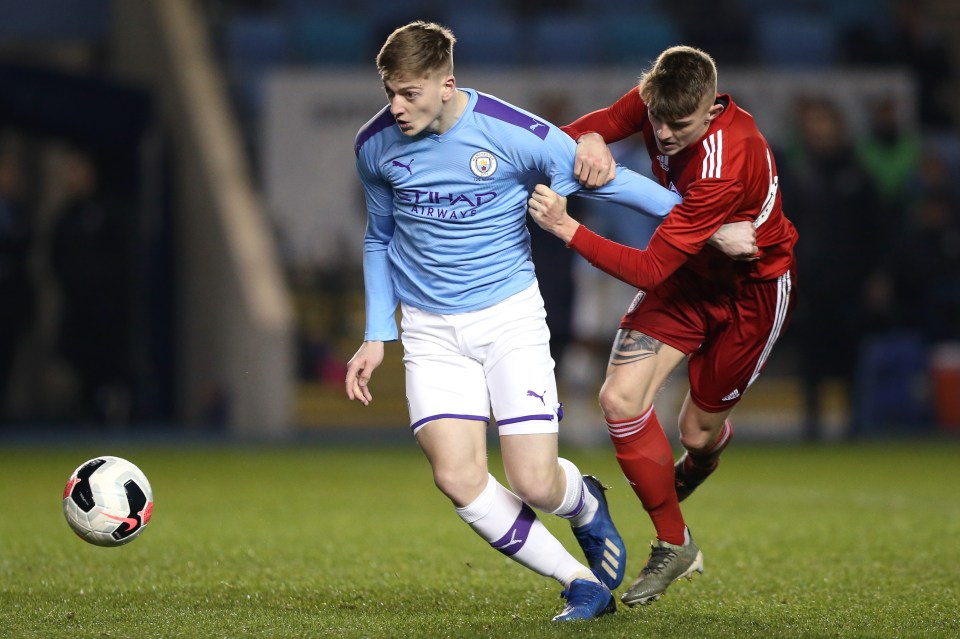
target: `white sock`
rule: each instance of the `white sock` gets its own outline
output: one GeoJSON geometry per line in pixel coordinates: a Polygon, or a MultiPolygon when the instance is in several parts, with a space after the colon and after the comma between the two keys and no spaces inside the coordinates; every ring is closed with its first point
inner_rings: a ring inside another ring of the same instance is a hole
{"type": "Polygon", "coordinates": [[[566,489],[563,500],[559,507],[551,513],[569,520],[572,527],[580,527],[591,522],[597,510],[599,502],[586,488],[582,475],[574,463],[564,458],[559,458],[558,461],[566,476],[566,489]]]}
{"type": "Polygon", "coordinates": [[[573,580],[582,578],[597,581],[589,569],[574,558],[538,519],[532,509],[490,475],[485,490],[470,504],[455,511],[480,536],[503,554],[541,575],[552,577],[567,587],[573,580]]]}

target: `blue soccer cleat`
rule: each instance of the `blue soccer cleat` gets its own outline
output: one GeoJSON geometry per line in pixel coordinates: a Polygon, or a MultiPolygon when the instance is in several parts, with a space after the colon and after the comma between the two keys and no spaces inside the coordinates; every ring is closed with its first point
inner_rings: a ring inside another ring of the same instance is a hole
{"type": "Polygon", "coordinates": [[[616,603],[611,592],[605,585],[584,579],[576,579],[561,594],[567,601],[567,606],[551,621],[572,621],[592,619],[616,611],[616,603]]]}
{"type": "Polygon", "coordinates": [[[616,589],[624,580],[626,565],[626,547],[612,520],[604,493],[605,488],[595,476],[584,475],[584,486],[597,498],[599,505],[596,514],[590,523],[572,529],[574,534],[585,554],[588,563],[595,576],[611,591],[616,589]]]}

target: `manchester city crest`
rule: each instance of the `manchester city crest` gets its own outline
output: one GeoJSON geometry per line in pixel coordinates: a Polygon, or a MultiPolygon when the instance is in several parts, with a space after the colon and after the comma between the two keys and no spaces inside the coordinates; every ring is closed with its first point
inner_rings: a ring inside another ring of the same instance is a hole
{"type": "Polygon", "coordinates": [[[473,155],[470,161],[470,166],[471,170],[475,176],[482,178],[490,177],[497,171],[497,159],[493,154],[487,151],[479,151],[473,155]]]}

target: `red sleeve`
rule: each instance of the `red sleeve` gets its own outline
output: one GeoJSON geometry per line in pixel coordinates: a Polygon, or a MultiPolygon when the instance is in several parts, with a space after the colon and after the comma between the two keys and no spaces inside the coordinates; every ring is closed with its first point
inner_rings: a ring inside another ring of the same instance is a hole
{"type": "Polygon", "coordinates": [[[634,88],[610,106],[584,115],[573,122],[560,128],[576,140],[585,133],[594,132],[599,133],[608,144],[625,138],[641,130],[646,114],[646,108],[639,95],[639,90],[634,88]]]}
{"type": "Polygon", "coordinates": [[[590,264],[611,275],[638,288],[653,289],[695,255],[701,252],[709,239],[728,219],[732,211],[736,210],[743,197],[743,186],[738,180],[704,180],[696,183],[685,195],[683,202],[675,206],[654,233],[645,250],[625,246],[598,235],[581,224],[568,245],[582,255],[590,264]]]}
{"type": "Polygon", "coordinates": [[[735,179],[709,179],[696,181],[683,193],[683,201],[674,207],[655,232],[663,235],[665,240],[678,249],[689,255],[699,253],[712,235],[724,224],[749,218],[733,215],[739,209],[744,196],[743,183],[735,179]]]}
{"type": "Polygon", "coordinates": [[[574,249],[591,264],[601,270],[625,282],[642,289],[652,289],[661,283],[687,260],[688,256],[678,249],[672,246],[656,233],[651,239],[646,250],[638,249],[619,244],[596,234],[581,224],[568,246],[574,249]]]}

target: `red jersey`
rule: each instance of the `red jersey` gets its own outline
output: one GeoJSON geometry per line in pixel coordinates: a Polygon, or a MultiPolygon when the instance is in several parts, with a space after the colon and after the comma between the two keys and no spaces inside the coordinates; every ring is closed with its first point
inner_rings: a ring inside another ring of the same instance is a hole
{"type": "Polygon", "coordinates": [[[595,266],[639,288],[653,289],[678,269],[685,269],[724,288],[751,280],[771,280],[787,272],[794,262],[793,249],[798,236],[794,226],[783,214],[776,166],[769,146],[749,113],[738,107],[729,95],[719,94],[716,101],[725,107],[702,138],[671,157],[659,154],[645,104],[636,87],[607,108],[585,115],[562,129],[575,139],[587,132],[598,132],[609,144],[637,132],[642,133],[656,177],[662,185],[680,194],[683,198],[658,227],[645,251],[623,246],[601,237],[581,226],[569,244],[595,266]],[[756,228],[759,259],[749,262],[732,260],[706,242],[724,223],[751,220],[756,228]]]}

